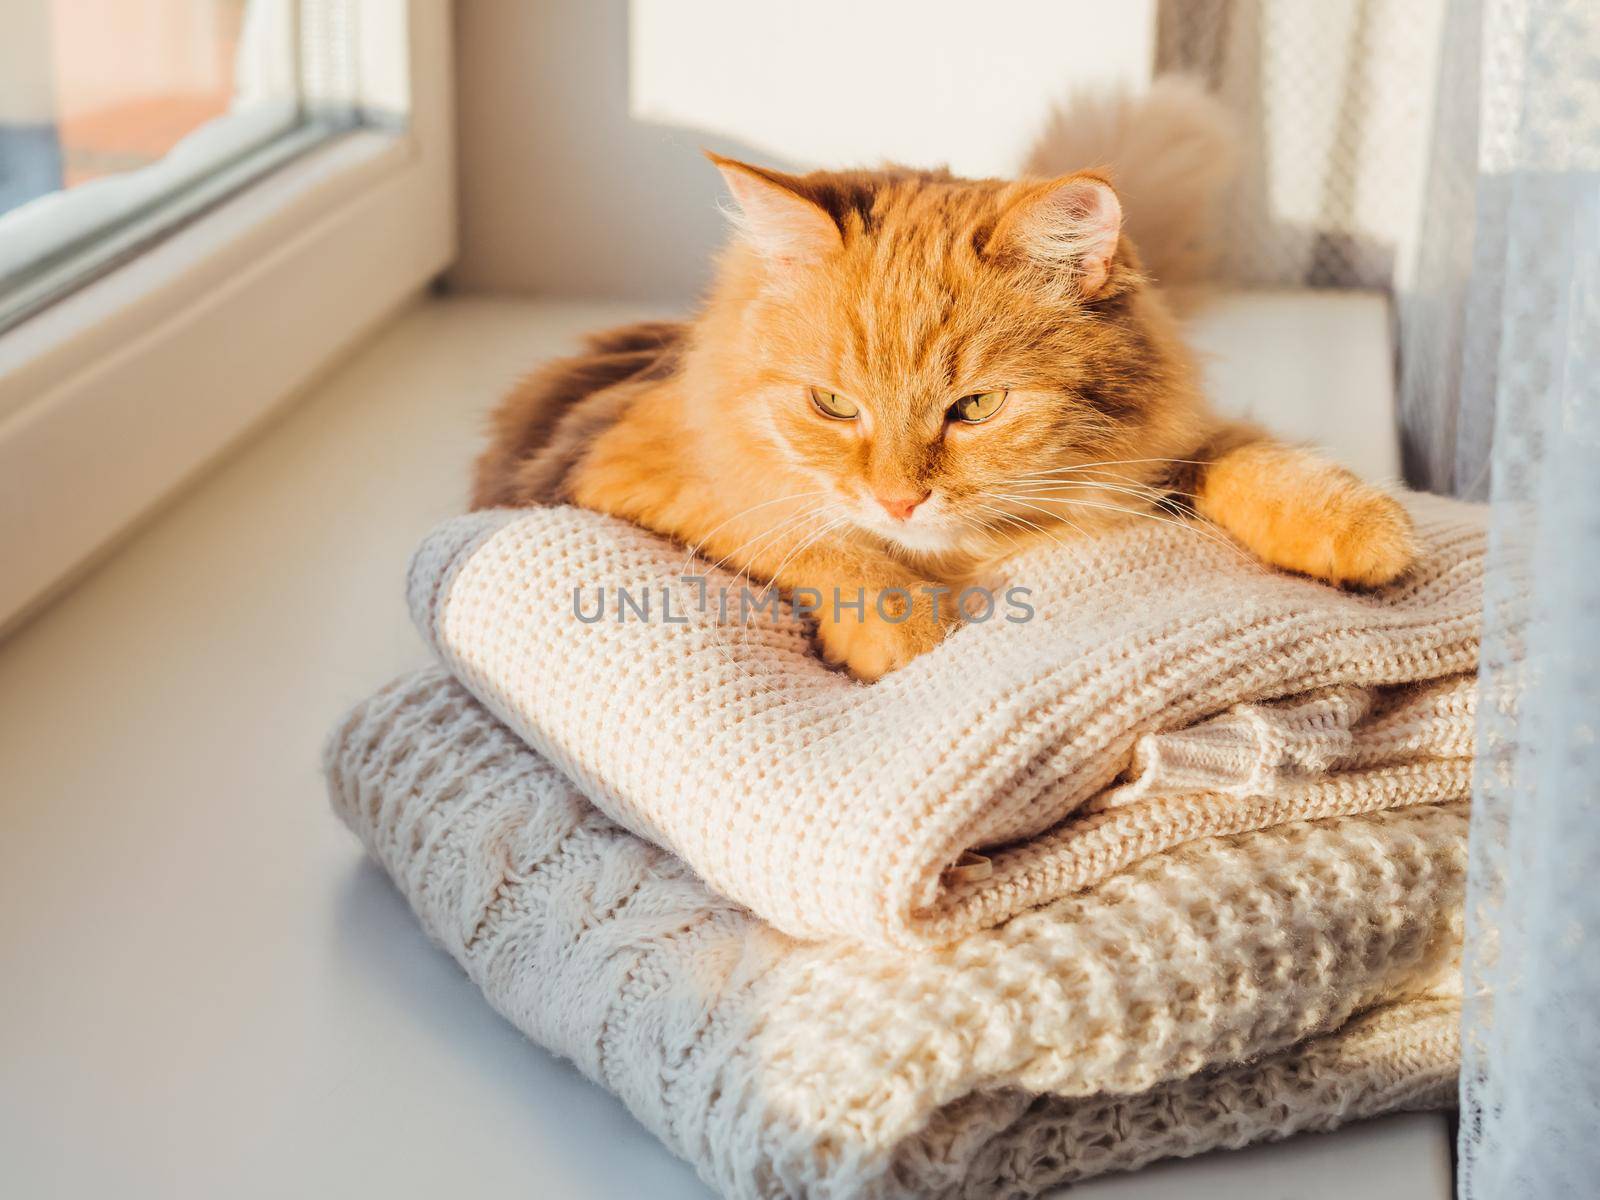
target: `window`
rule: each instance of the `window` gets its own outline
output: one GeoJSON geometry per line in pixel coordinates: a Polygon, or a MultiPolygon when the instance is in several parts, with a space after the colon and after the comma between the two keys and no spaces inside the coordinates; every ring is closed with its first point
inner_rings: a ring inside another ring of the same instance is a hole
{"type": "Polygon", "coordinates": [[[0,43],[0,331],[15,324],[305,149],[358,124],[351,8],[341,0],[10,0],[0,43]]]}
{"type": "Polygon", "coordinates": [[[0,0],[0,333],[0,635],[39,606],[156,504],[434,278],[454,255],[449,0],[0,0]]]}

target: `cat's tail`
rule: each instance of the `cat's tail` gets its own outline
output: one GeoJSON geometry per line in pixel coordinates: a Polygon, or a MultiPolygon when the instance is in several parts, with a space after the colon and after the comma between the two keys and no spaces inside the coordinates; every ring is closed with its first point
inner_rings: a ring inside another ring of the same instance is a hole
{"type": "Polygon", "coordinates": [[[1026,175],[1049,177],[1087,168],[1106,168],[1123,204],[1126,229],[1150,275],[1163,286],[1188,286],[1214,279],[1223,250],[1224,204],[1239,159],[1234,122],[1221,103],[1193,78],[1175,75],[1158,78],[1144,94],[1078,94],[1054,111],[1024,166],[1026,175]]]}

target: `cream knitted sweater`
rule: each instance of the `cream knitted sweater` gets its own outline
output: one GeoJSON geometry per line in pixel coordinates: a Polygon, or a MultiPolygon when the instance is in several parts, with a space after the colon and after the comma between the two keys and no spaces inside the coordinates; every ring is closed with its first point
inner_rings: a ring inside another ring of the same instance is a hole
{"type": "MultiPolygon", "coordinates": [[[[572,508],[472,514],[443,526],[412,560],[409,595],[418,627],[463,684],[616,822],[679,855],[706,882],[790,934],[904,947],[941,944],[1096,881],[1145,856],[1196,837],[1467,796],[1483,543],[1480,513],[1471,507],[1414,497],[1424,556],[1408,579],[1375,595],[1356,595],[1273,572],[1192,531],[1151,523],[1020,558],[1000,586],[1030,588],[1033,620],[966,625],[937,650],[869,688],[824,667],[796,622],[764,615],[746,627],[697,609],[701,585],[682,582],[684,551],[633,526],[572,508]],[[592,612],[597,588],[649,597],[657,619],[579,621],[573,589],[592,612]],[[663,589],[680,624],[661,619],[663,589]]],[[[713,572],[709,595],[736,581],[713,572]]]]}
{"type": "Polygon", "coordinates": [[[330,738],[326,763],[334,807],[394,879],[426,927],[515,1025],[621,1096],[637,1117],[729,1197],[1025,1196],[1057,1183],[1219,1146],[1237,1146],[1398,1108],[1447,1104],[1455,1073],[1453,970],[1464,869],[1465,805],[1422,805],[1192,841],[1143,860],[1094,887],[938,950],[907,954],[859,946],[795,942],[707,889],[683,863],[617,827],[441,671],[401,679],[355,710],[330,738]]]}

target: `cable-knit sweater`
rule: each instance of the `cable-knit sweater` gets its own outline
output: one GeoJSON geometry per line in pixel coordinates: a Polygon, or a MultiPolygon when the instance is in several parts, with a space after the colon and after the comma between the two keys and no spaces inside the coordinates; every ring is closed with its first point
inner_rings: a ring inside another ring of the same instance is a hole
{"type": "Polygon", "coordinates": [[[737,594],[737,580],[713,570],[707,584],[684,582],[685,551],[634,526],[573,508],[471,514],[441,527],[415,556],[409,580],[413,616],[442,661],[469,689],[612,819],[680,856],[710,886],[799,938],[844,937],[880,946],[940,945],[1095,882],[1145,856],[1195,838],[1310,818],[1463,798],[1468,794],[1483,536],[1479,509],[1413,497],[1423,555],[1402,582],[1374,594],[1350,593],[1269,570],[1209,536],[1153,522],[1027,554],[1013,563],[995,593],[1025,586],[1033,619],[966,624],[934,651],[868,687],[820,663],[802,624],[764,610],[721,621],[715,596],[737,594]]]}
{"type": "Polygon", "coordinates": [[[683,862],[622,829],[594,808],[566,774],[526,746],[442,671],[402,678],[352,712],[329,739],[326,763],[334,807],[396,882],[425,926],[514,1024],[619,1095],[645,1125],[730,1198],[1007,1197],[1165,1157],[1284,1136],[1384,1111],[1446,1104],[1454,1086],[1457,1001],[1452,995],[1465,859],[1465,804],[1432,804],[1284,824],[1240,836],[1197,836],[1071,895],[941,949],[915,952],[791,939],[707,888],[683,862]]]}

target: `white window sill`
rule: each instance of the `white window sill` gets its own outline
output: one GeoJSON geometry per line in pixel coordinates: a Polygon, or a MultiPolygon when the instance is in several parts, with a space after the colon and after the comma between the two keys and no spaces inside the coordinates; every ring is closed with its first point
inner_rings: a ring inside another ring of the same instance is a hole
{"type": "MultiPolygon", "coordinates": [[[[321,738],[344,708],[425,655],[404,613],[402,573],[409,552],[431,524],[460,509],[485,407],[521,372],[595,326],[640,315],[614,306],[453,299],[415,306],[273,426],[177,502],[0,649],[0,807],[0,977],[8,981],[0,1044],[8,1127],[5,1174],[11,1194],[191,1197],[301,1194],[412,1197],[530,1191],[563,1198],[708,1197],[705,1187],[605,1094],[500,1021],[446,955],[428,945],[404,905],[329,812],[317,768],[321,738]]],[[[1429,1113],[1091,1182],[1071,1192],[1075,1200],[1280,1196],[1303,1200],[1447,1200],[1451,1183],[1445,1121],[1429,1113]]],[[[1305,396],[1343,373],[1350,403],[1370,402],[1370,380],[1387,378],[1387,312],[1372,297],[1241,298],[1203,325],[1205,341],[1228,354],[1214,366],[1229,392],[1305,396]],[[1295,352],[1262,357],[1263,331],[1284,324],[1320,331],[1295,352]]],[[[1343,452],[1380,473],[1393,448],[1381,421],[1343,452]]],[[[1332,411],[1342,437],[1351,427],[1325,390],[1318,404],[1282,414],[1294,434],[1332,411]]]]}

